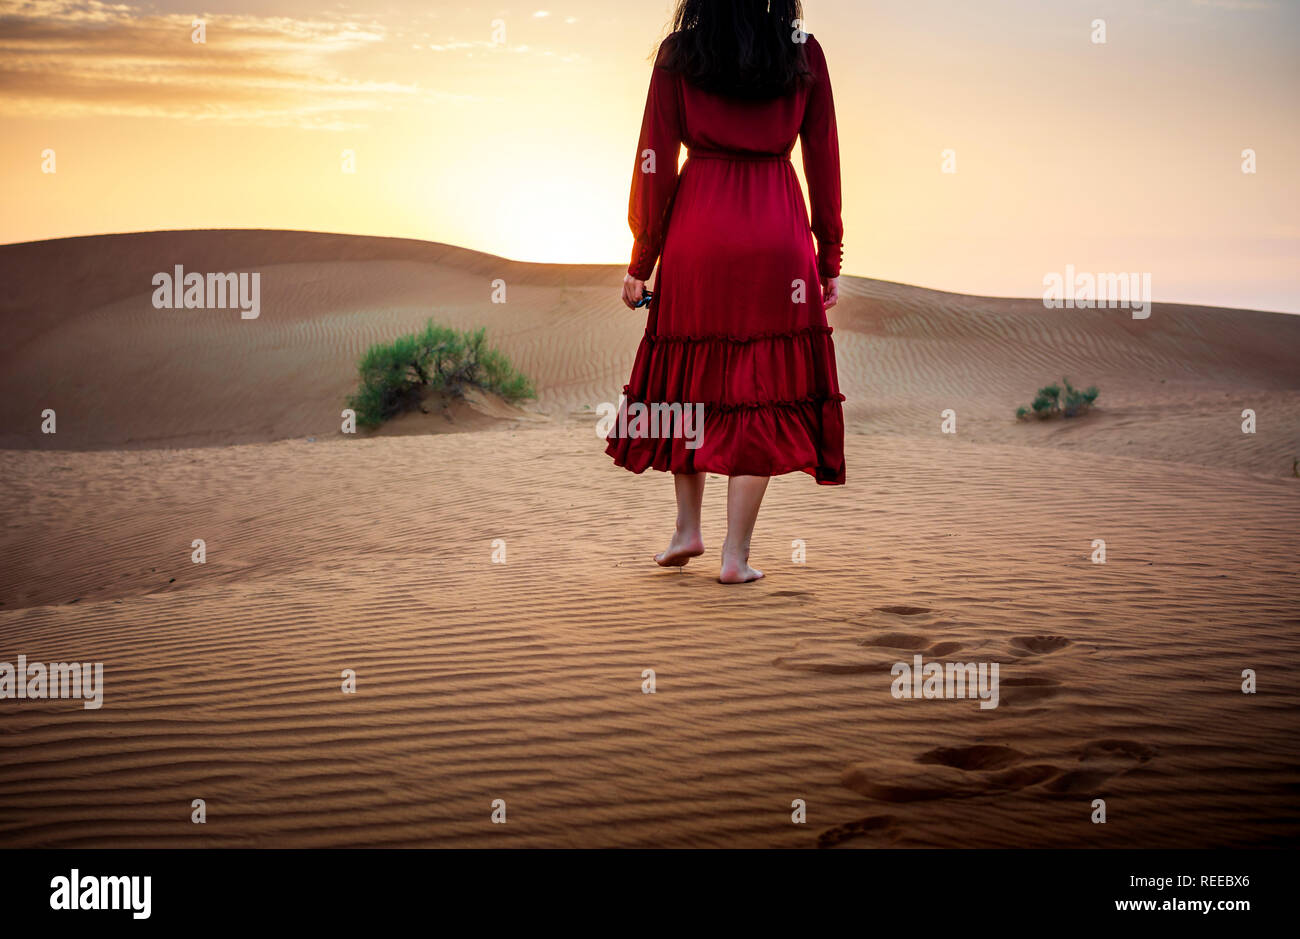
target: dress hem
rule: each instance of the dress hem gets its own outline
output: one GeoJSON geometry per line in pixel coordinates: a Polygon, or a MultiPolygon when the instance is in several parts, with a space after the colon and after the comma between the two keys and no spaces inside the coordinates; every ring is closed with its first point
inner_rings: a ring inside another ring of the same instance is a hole
{"type": "Polygon", "coordinates": [[[813,477],[818,485],[832,486],[845,484],[845,477],[842,472],[836,473],[816,464],[805,464],[761,472],[747,471],[735,468],[707,465],[695,465],[692,470],[674,469],[670,466],[662,466],[652,463],[638,469],[628,465],[615,452],[615,442],[611,442],[604,452],[613,459],[614,465],[627,470],[638,476],[649,470],[679,474],[689,474],[708,473],[729,477],[734,476],[753,476],[770,477],[786,475],[796,472],[804,472],[813,477]]]}
{"type": "Polygon", "coordinates": [[[727,413],[774,408],[791,409],[813,404],[822,404],[832,402],[842,402],[846,399],[842,393],[815,394],[793,399],[774,399],[724,403],[720,402],[651,401],[634,397],[630,394],[630,386],[625,386],[623,392],[626,405],[639,404],[649,407],[655,406],[668,407],[676,406],[691,407],[702,405],[706,410],[716,413],[727,413]]]}

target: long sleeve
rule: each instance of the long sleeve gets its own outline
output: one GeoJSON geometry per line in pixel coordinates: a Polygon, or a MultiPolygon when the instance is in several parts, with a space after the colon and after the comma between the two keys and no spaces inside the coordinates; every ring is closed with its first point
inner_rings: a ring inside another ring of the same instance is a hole
{"type": "Polygon", "coordinates": [[[649,279],[662,247],[672,200],[676,190],[680,148],[682,141],[680,105],[675,74],[661,67],[666,48],[661,46],[651,78],[638,145],[629,201],[629,224],[635,239],[629,273],[640,281],[649,279]]]}
{"type": "Polygon", "coordinates": [[[837,129],[831,85],[824,54],[817,40],[809,34],[807,52],[814,83],[810,91],[800,132],[801,150],[810,203],[811,227],[817,243],[818,274],[827,279],[839,276],[842,254],[841,181],[837,129]]]}

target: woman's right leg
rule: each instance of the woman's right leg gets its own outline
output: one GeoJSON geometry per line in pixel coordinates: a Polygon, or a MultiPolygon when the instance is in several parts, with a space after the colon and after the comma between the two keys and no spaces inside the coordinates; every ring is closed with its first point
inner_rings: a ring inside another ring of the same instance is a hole
{"type": "Polygon", "coordinates": [[[701,513],[706,474],[701,472],[690,474],[673,474],[677,506],[677,517],[675,533],[668,548],[655,556],[655,561],[662,566],[683,566],[692,558],[704,553],[701,529],[701,513]]]}
{"type": "Polygon", "coordinates": [[[729,478],[727,507],[728,531],[724,542],[721,569],[719,580],[724,583],[744,583],[764,577],[762,572],[748,565],[751,538],[759,509],[769,481],[769,476],[734,476],[729,478]]]}

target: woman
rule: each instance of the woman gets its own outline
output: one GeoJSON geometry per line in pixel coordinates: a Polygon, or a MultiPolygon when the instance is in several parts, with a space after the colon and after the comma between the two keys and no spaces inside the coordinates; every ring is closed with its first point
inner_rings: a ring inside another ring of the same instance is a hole
{"type": "Polygon", "coordinates": [[[645,331],[606,451],[619,464],[638,474],[649,468],[673,472],[677,503],[676,531],[667,549],[654,557],[661,566],[679,566],[704,553],[700,517],[706,472],[728,476],[727,530],[719,581],[742,584],[764,576],[748,563],[752,531],[770,477],[800,470],[826,485],[844,484],[843,421],[831,333],[824,311],[837,301],[842,234],[837,130],[827,66],[817,39],[796,29],[802,17],[798,0],[679,0],[671,33],[659,48],[649,87],[629,202],[629,221],[636,240],[621,296],[634,309],[658,258],[659,265],[645,331]],[[811,225],[790,154],[799,137],[811,205],[811,225]],[[687,146],[687,160],[678,174],[679,146],[687,146]]]}

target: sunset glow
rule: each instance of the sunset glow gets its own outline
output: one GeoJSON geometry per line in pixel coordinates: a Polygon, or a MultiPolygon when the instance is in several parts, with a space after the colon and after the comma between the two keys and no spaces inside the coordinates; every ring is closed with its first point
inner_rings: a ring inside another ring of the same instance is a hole
{"type": "MultiPolygon", "coordinates": [[[[153,5],[65,0],[1,0],[0,5],[0,102],[5,130],[0,159],[8,186],[0,242],[113,232],[186,228],[287,228],[429,239],[523,260],[626,263],[632,240],[626,224],[627,193],[653,49],[665,32],[670,6],[661,2],[575,0],[551,9],[508,8],[481,3],[340,3],[325,9],[297,0],[223,0],[200,14],[169,0],[153,5]],[[196,17],[203,19],[204,43],[194,43],[196,17]]],[[[920,0],[812,2],[805,23],[826,48],[838,109],[844,180],[844,272],[975,294],[1034,296],[1048,271],[1150,271],[1156,299],[1300,312],[1300,192],[1295,94],[1300,85],[1300,4],[1262,0],[993,0],[977,4],[920,0]],[[1256,153],[1257,172],[1242,173],[1245,150],[1256,153]],[[940,172],[946,150],[954,152],[956,173],[940,172]],[[1106,43],[1092,40],[1097,18],[1106,22],[1106,43]]]]}

